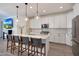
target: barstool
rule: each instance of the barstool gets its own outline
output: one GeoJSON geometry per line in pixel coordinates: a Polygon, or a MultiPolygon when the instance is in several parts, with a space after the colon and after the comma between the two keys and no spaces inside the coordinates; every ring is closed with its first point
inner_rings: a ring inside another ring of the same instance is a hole
{"type": "Polygon", "coordinates": [[[8,33],[7,38],[7,52],[9,48],[11,49],[11,53],[12,53],[13,41],[12,35],[9,35],[8,33]]]}
{"type": "Polygon", "coordinates": [[[22,53],[26,51],[27,49],[28,52],[28,56],[29,54],[29,45],[30,47],[29,37],[21,37],[21,56],[22,54],[22,53]],[[26,48],[26,46],[27,46],[27,47],[26,48]]]}
{"type": "Polygon", "coordinates": [[[42,50],[44,47],[44,56],[46,53],[45,43],[42,43],[42,39],[38,38],[31,38],[32,47],[31,48],[31,53],[34,52],[34,56],[36,52],[37,54],[37,56],[39,52],[40,54],[42,55],[43,54],[42,50]],[[40,52],[38,50],[39,47],[41,51],[40,52]],[[32,50],[33,48],[34,46],[34,50],[32,50]],[[36,47],[36,51],[35,50],[36,47]]]}
{"type": "Polygon", "coordinates": [[[13,55],[14,53],[14,52],[17,48],[18,50],[18,56],[20,52],[20,45],[21,47],[20,43],[20,39],[19,36],[17,36],[13,35],[13,55]],[[17,42],[17,46],[16,44],[17,42]]]}

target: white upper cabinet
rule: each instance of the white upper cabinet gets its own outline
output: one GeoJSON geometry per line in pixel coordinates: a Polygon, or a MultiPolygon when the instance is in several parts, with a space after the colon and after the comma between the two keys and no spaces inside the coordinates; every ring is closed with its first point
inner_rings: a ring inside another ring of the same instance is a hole
{"type": "Polygon", "coordinates": [[[48,16],[49,24],[49,28],[54,28],[54,26],[55,22],[54,17],[50,16],[49,18],[48,16]]]}
{"type": "Polygon", "coordinates": [[[59,28],[67,28],[67,19],[65,13],[64,15],[60,15],[60,24],[59,22],[60,26],[59,28]]]}
{"type": "Polygon", "coordinates": [[[59,28],[60,26],[60,15],[59,17],[58,15],[54,17],[54,22],[55,20],[54,27],[55,28],[59,28]]]}
{"type": "Polygon", "coordinates": [[[66,25],[67,22],[66,19],[66,15],[64,14],[60,15],[55,16],[55,20],[54,18],[55,21],[54,28],[66,28],[67,27],[67,23],[66,25]]]}
{"type": "Polygon", "coordinates": [[[31,20],[31,28],[41,28],[41,24],[49,24],[49,28],[67,28],[68,27],[67,22],[67,14],[57,14],[59,15],[54,15],[42,17],[41,16],[38,20],[34,19],[31,20]]]}
{"type": "Polygon", "coordinates": [[[67,14],[67,28],[72,28],[72,24],[73,16],[73,12],[71,12],[67,14]]]}

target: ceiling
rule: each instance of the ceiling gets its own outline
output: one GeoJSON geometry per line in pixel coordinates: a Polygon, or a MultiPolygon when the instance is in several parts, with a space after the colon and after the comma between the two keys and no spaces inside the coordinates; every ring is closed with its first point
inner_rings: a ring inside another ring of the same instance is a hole
{"type": "MultiPolygon", "coordinates": [[[[71,10],[72,10],[74,4],[70,3],[39,3],[38,6],[38,10],[40,17],[42,15],[46,15],[51,14],[65,12],[71,10]],[[45,10],[44,12],[42,11],[45,10]],[[61,8],[62,7],[64,8],[61,8]]],[[[17,3],[19,4],[15,3],[0,3],[0,16],[16,16],[16,12],[17,8],[16,10],[16,5],[19,5],[19,17],[25,17],[26,11],[26,9],[24,8],[26,8],[24,3],[17,3]]],[[[28,6],[27,10],[28,9],[27,11],[29,12],[27,13],[29,18],[30,17],[36,16],[37,7],[35,6],[38,4],[34,3],[29,3],[28,6]],[[29,7],[32,6],[32,8],[29,7]]]]}

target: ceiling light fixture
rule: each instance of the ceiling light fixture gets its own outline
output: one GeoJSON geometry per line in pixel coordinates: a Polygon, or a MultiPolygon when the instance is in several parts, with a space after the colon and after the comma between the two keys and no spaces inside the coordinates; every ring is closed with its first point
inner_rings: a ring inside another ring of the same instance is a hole
{"type": "Polygon", "coordinates": [[[36,11],[37,14],[35,18],[38,19],[39,19],[38,8],[38,2],[37,5],[37,13],[36,11]]]}
{"type": "Polygon", "coordinates": [[[32,6],[29,7],[32,9],[32,6]]]}
{"type": "Polygon", "coordinates": [[[46,12],[46,10],[43,10],[43,12],[46,12]]]}
{"type": "Polygon", "coordinates": [[[18,10],[19,6],[16,6],[17,10],[17,17],[16,22],[18,22],[18,10]]]}
{"type": "Polygon", "coordinates": [[[64,7],[62,6],[60,7],[58,7],[62,9],[64,7]]]}
{"type": "Polygon", "coordinates": [[[28,3],[25,3],[26,7],[26,16],[25,21],[29,20],[28,19],[27,14],[27,7],[28,3]]]}

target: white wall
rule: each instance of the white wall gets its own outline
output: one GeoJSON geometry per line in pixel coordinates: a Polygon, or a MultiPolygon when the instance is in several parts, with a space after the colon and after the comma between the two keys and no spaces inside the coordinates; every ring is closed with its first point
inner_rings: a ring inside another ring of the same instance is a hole
{"type": "Polygon", "coordinates": [[[1,18],[0,20],[0,38],[4,37],[3,36],[3,29],[2,25],[3,25],[1,18]]]}

